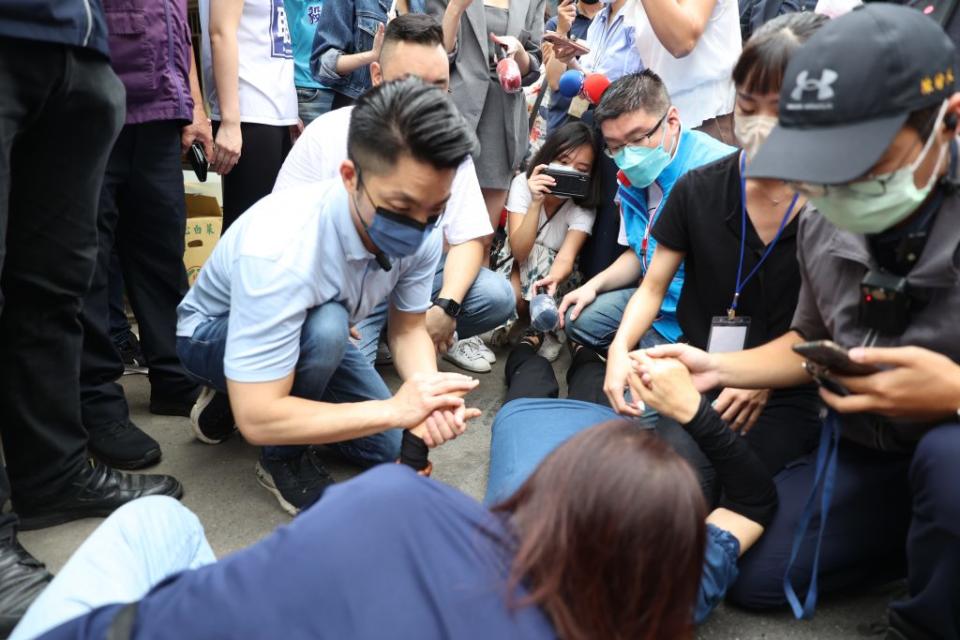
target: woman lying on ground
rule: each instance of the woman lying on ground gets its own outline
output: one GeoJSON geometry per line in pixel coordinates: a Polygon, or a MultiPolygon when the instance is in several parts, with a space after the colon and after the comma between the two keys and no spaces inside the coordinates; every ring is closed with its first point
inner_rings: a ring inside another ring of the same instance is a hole
{"type": "Polygon", "coordinates": [[[452,487],[419,475],[404,465],[382,465],[328,490],[323,499],[261,542],[216,562],[197,517],[175,500],[142,499],[117,511],[91,535],[33,605],[14,633],[14,639],[147,638],[209,639],[214,638],[472,638],[689,639],[706,538],[704,502],[693,471],[661,439],[621,419],[586,430],[547,457],[514,494],[490,511],[452,487]]]}

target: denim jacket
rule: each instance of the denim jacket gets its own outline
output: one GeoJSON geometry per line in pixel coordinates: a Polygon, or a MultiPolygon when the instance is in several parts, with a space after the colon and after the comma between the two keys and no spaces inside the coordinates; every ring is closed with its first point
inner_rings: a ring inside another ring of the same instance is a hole
{"type": "MultiPolygon", "coordinates": [[[[336,65],[340,55],[359,53],[371,50],[378,27],[386,22],[392,0],[338,0],[324,2],[321,18],[316,31],[310,62],[311,71],[317,81],[354,100],[371,88],[370,68],[365,65],[344,77],[336,72],[336,65]]],[[[423,13],[423,0],[409,0],[410,12],[423,13]]]]}

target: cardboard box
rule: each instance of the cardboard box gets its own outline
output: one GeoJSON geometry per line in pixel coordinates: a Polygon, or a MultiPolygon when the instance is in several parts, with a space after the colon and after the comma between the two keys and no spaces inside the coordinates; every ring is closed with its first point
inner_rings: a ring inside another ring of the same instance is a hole
{"type": "Polygon", "coordinates": [[[222,210],[217,200],[214,196],[186,193],[186,212],[185,246],[184,261],[190,286],[194,284],[203,265],[211,254],[217,241],[220,237],[222,229],[222,210]]]}

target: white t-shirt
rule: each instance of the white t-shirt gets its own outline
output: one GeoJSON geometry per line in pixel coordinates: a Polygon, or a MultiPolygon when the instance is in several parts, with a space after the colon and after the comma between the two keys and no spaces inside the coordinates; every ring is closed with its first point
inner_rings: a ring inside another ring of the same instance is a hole
{"type": "Polygon", "coordinates": [[[692,52],[684,58],[675,58],[660,42],[640,1],[633,3],[636,47],[646,67],[657,73],[663,80],[674,104],[678,107],[683,124],[688,128],[699,127],[704,121],[733,111],[735,95],[731,74],[742,49],[737,0],[717,0],[705,29],[692,52]]]}
{"type": "Polygon", "coordinates": [[[241,382],[263,382],[280,379],[293,372],[299,357],[301,330],[310,309],[331,301],[338,302],[347,310],[351,326],[364,319],[376,306],[388,299],[399,312],[421,313],[429,309],[435,275],[442,252],[442,236],[436,232],[430,233],[413,256],[391,260],[393,268],[385,273],[365,247],[351,217],[347,191],[339,179],[270,194],[256,203],[227,230],[201,271],[198,280],[178,307],[177,336],[190,337],[205,320],[229,315],[224,370],[227,378],[241,382]]]}
{"type": "MultiPolygon", "coordinates": [[[[591,235],[595,217],[595,211],[578,206],[571,200],[567,200],[547,223],[546,209],[541,205],[538,229],[542,228],[536,240],[540,244],[555,251],[560,249],[565,239],[568,230],[581,231],[591,235]]],[[[527,182],[527,177],[525,173],[521,173],[514,178],[510,189],[506,208],[509,212],[523,215],[527,214],[532,198],[527,182]]]]}
{"type": "MultiPolygon", "coordinates": [[[[326,180],[338,176],[341,164],[347,157],[348,134],[353,106],[342,108],[325,113],[308,125],[290,151],[278,175],[274,188],[275,193],[299,185],[326,180]]],[[[493,232],[472,159],[468,157],[457,170],[451,189],[451,193],[442,222],[445,238],[450,245],[456,245],[492,234],[493,232]]]]}
{"type": "MultiPolygon", "coordinates": [[[[245,0],[237,33],[240,122],[283,126],[298,123],[298,104],[294,81],[294,64],[290,31],[282,0],[245,0]]],[[[210,106],[212,120],[221,120],[221,112],[213,71],[209,25],[210,0],[199,0],[202,37],[201,62],[206,98],[210,106]]]]}

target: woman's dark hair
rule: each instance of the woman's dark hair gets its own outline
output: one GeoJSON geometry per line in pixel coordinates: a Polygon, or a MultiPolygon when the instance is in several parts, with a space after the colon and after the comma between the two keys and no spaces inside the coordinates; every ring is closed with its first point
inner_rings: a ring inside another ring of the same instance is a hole
{"type": "Polygon", "coordinates": [[[415,77],[408,77],[376,86],[359,98],[351,115],[348,136],[348,156],[364,170],[372,173],[383,174],[391,171],[400,155],[410,155],[415,159],[439,169],[457,168],[468,155],[477,155],[480,143],[446,92],[415,77]]]}
{"type": "Polygon", "coordinates": [[[543,164],[549,164],[559,159],[565,153],[583,145],[589,145],[593,149],[594,159],[590,173],[591,177],[590,191],[586,197],[573,199],[576,204],[585,208],[594,209],[599,205],[601,194],[601,186],[598,174],[599,163],[597,163],[599,152],[598,138],[590,127],[582,122],[571,122],[562,126],[549,135],[540,148],[529,161],[526,173],[528,178],[537,166],[543,164]]]}
{"type": "Polygon", "coordinates": [[[745,44],[732,73],[733,81],[738,88],[754,94],[779,93],[782,86],[787,65],[794,52],[814,34],[829,19],[825,16],[811,12],[796,12],[782,15],[762,25],[745,44]]]}
{"type": "Polygon", "coordinates": [[[519,540],[511,571],[510,594],[522,583],[529,591],[529,596],[513,605],[537,604],[549,616],[559,637],[568,640],[594,639],[617,640],[681,640],[693,637],[693,613],[701,575],[705,544],[706,506],[695,473],[661,438],[624,420],[615,420],[585,430],[551,453],[514,495],[493,509],[508,515],[519,540]]]}

